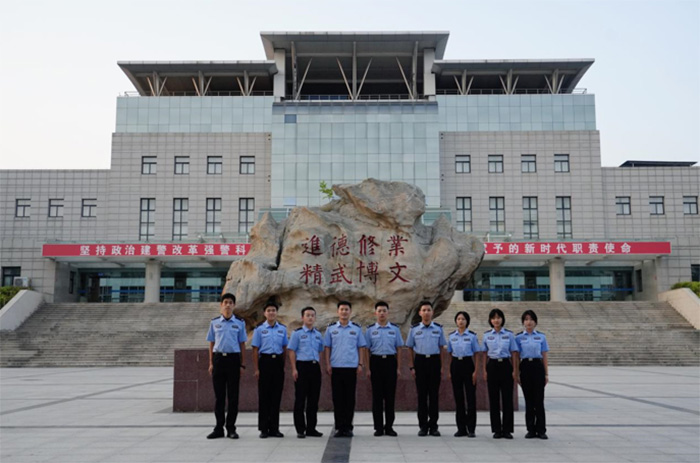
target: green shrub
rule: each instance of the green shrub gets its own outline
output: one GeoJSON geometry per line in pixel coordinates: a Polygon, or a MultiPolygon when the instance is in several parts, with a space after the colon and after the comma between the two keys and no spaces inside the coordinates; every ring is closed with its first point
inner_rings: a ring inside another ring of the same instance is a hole
{"type": "Polygon", "coordinates": [[[672,289],[684,288],[688,288],[692,291],[699,297],[700,297],[700,282],[680,282],[673,285],[672,289]]]}
{"type": "Polygon", "coordinates": [[[4,286],[0,288],[0,309],[6,304],[20,291],[27,288],[18,287],[14,286],[4,286]]]}

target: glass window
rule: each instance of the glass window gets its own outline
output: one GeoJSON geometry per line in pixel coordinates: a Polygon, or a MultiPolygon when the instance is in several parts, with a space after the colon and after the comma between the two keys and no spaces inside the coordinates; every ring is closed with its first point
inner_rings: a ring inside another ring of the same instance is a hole
{"type": "Polygon", "coordinates": [[[569,162],[569,154],[554,154],[554,171],[558,173],[568,172],[570,171],[569,162]]]}
{"type": "Polygon", "coordinates": [[[157,156],[143,156],[142,159],[142,172],[141,170],[142,175],[155,175],[157,170],[157,156]]]}
{"type": "Polygon", "coordinates": [[[20,218],[25,218],[30,217],[30,206],[31,200],[27,198],[28,199],[16,199],[15,217],[20,218]]]}
{"type": "Polygon", "coordinates": [[[222,200],[221,198],[206,198],[206,216],[205,233],[210,234],[216,234],[221,233],[221,222],[222,200]]]}
{"type": "Polygon", "coordinates": [[[463,232],[472,232],[472,208],[471,197],[456,197],[456,209],[457,215],[456,220],[457,230],[463,232]]]}
{"type": "Polygon", "coordinates": [[[284,122],[287,123],[294,123],[294,125],[297,121],[297,115],[295,114],[285,114],[284,118],[284,122]]]}
{"type": "Polygon", "coordinates": [[[21,267],[11,266],[13,267],[2,267],[2,286],[13,286],[14,278],[21,276],[21,267]]]}
{"type": "Polygon", "coordinates": [[[538,228],[538,197],[523,197],[523,233],[525,239],[538,239],[539,235],[538,228]]]}
{"type": "Polygon", "coordinates": [[[181,241],[187,238],[188,232],[188,217],[189,203],[188,198],[174,198],[173,203],[173,228],[172,237],[173,241],[181,241]]]}
{"type": "Polygon", "coordinates": [[[556,199],[557,234],[557,238],[563,239],[567,239],[573,238],[572,229],[571,204],[571,197],[565,196],[558,196],[556,199]]]}
{"type": "Polygon", "coordinates": [[[699,282],[700,280],[700,264],[691,264],[691,281],[695,282],[699,282]]]}
{"type": "Polygon", "coordinates": [[[240,174],[250,175],[255,174],[255,156],[241,156],[240,159],[240,171],[239,169],[240,174]]]}
{"type": "Polygon", "coordinates": [[[92,218],[96,217],[97,199],[95,198],[90,198],[86,199],[82,199],[81,217],[88,218],[92,218]]]}
{"type": "Polygon", "coordinates": [[[255,210],[254,198],[239,198],[239,218],[238,233],[249,233],[254,224],[254,208],[255,210]]]}
{"type": "Polygon", "coordinates": [[[683,196],[683,211],[684,215],[698,215],[698,196],[683,196]]]}
{"type": "Polygon", "coordinates": [[[175,158],[174,175],[189,175],[190,157],[188,156],[176,156],[175,158]]]}
{"type": "Polygon", "coordinates": [[[631,198],[628,196],[617,196],[616,199],[616,215],[631,215],[631,198]]]}
{"type": "Polygon", "coordinates": [[[222,156],[207,156],[207,174],[216,175],[222,175],[222,168],[223,160],[222,156]]]}
{"type": "Polygon", "coordinates": [[[48,217],[58,218],[63,217],[63,209],[64,205],[63,203],[64,199],[49,199],[49,204],[48,217]]]}
{"type": "Polygon", "coordinates": [[[471,173],[470,155],[455,155],[455,173],[471,173]]]}
{"type": "Polygon", "coordinates": [[[650,211],[650,215],[664,215],[664,196],[650,196],[649,199],[650,211]]]}
{"type": "Polygon", "coordinates": [[[521,157],[521,173],[536,173],[536,155],[523,154],[521,157]]]}
{"type": "Polygon", "coordinates": [[[489,200],[490,226],[490,232],[505,232],[505,216],[504,197],[490,197],[489,200]]]}
{"type": "Polygon", "coordinates": [[[143,241],[147,241],[153,237],[155,233],[155,208],[156,202],[155,198],[141,198],[140,203],[139,237],[139,240],[143,241]]]}
{"type": "Polygon", "coordinates": [[[488,173],[501,173],[504,171],[503,166],[503,155],[488,155],[488,173]]]}

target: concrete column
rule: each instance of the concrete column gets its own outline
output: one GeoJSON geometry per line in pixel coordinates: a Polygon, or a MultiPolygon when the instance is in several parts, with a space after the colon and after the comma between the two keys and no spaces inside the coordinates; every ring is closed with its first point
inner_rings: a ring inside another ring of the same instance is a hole
{"type": "Polygon", "coordinates": [[[644,260],[641,265],[642,275],[642,284],[643,290],[640,294],[642,300],[649,301],[658,301],[658,290],[657,271],[656,260],[644,260]]]}
{"type": "Polygon", "coordinates": [[[423,52],[424,58],[423,67],[424,71],[423,80],[424,86],[423,93],[427,99],[434,99],[436,93],[436,89],[435,76],[432,71],[432,67],[434,63],[435,59],[435,49],[424,49],[423,52]]]}
{"type": "Polygon", "coordinates": [[[565,261],[559,258],[556,258],[549,261],[549,270],[550,292],[550,301],[565,302],[566,300],[565,271],[565,261]]]}
{"type": "Polygon", "coordinates": [[[273,94],[276,103],[282,100],[286,97],[286,50],[282,49],[274,49],[274,59],[278,72],[274,75],[273,86],[273,94]]]}
{"type": "Polygon", "coordinates": [[[161,262],[157,261],[151,260],[146,262],[145,277],[145,295],[144,302],[149,303],[158,303],[160,298],[161,262]]]}

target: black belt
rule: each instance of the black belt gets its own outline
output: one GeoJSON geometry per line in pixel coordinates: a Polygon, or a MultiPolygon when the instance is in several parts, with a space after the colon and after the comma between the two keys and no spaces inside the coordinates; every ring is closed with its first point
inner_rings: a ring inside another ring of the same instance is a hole
{"type": "Polygon", "coordinates": [[[318,364],[319,362],[315,360],[297,360],[296,363],[313,364],[318,364]]]}
{"type": "Polygon", "coordinates": [[[426,355],[422,354],[415,354],[416,357],[420,358],[424,358],[429,359],[432,357],[440,357],[440,356],[439,352],[438,354],[430,354],[426,355]]]}
{"type": "Polygon", "coordinates": [[[472,356],[467,356],[459,357],[453,356],[454,361],[455,360],[472,359],[472,356]]]}
{"type": "Polygon", "coordinates": [[[270,358],[275,359],[282,356],[282,354],[260,354],[261,357],[266,357],[270,358]]]}
{"type": "Polygon", "coordinates": [[[509,358],[489,358],[489,361],[499,362],[499,363],[503,362],[508,361],[511,359],[509,358]]]}
{"type": "Polygon", "coordinates": [[[394,354],[381,355],[377,354],[372,354],[371,357],[382,358],[380,359],[394,358],[397,356],[394,354]]]}
{"type": "Polygon", "coordinates": [[[536,361],[540,362],[543,360],[540,358],[523,358],[522,357],[521,362],[525,362],[526,361],[531,362],[536,361]]]}
{"type": "Polygon", "coordinates": [[[228,357],[229,356],[238,356],[241,354],[238,352],[232,353],[214,352],[213,354],[216,356],[228,357]]]}

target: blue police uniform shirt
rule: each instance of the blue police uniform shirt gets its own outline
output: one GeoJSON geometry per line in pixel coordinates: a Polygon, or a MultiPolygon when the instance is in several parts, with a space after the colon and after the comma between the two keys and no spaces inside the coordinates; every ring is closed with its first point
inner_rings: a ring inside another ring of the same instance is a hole
{"type": "Polygon", "coordinates": [[[499,332],[497,332],[493,329],[486,331],[483,338],[483,350],[487,352],[488,357],[492,359],[507,358],[511,358],[511,352],[518,350],[513,333],[504,328],[499,332]]]}
{"type": "Polygon", "coordinates": [[[336,368],[357,368],[359,361],[359,357],[358,348],[366,347],[366,340],[362,333],[361,326],[353,322],[349,322],[346,326],[342,326],[339,321],[328,326],[325,335],[324,342],[325,346],[331,348],[331,367],[336,368]]]}
{"type": "Polygon", "coordinates": [[[399,328],[396,324],[387,323],[384,327],[377,322],[367,327],[365,334],[366,343],[372,355],[395,355],[397,352],[397,348],[404,345],[399,328]]]}
{"type": "Polygon", "coordinates": [[[286,326],[278,322],[271,326],[266,320],[254,330],[251,346],[259,348],[258,349],[259,354],[283,354],[283,348],[288,345],[287,331],[286,326]]]}
{"type": "Polygon", "coordinates": [[[427,326],[421,322],[413,326],[410,331],[406,342],[406,346],[413,349],[415,353],[422,355],[435,355],[440,353],[440,347],[445,346],[446,343],[442,326],[434,322],[427,326]]]}
{"type": "Polygon", "coordinates": [[[456,330],[450,334],[449,333],[447,346],[448,352],[452,353],[453,357],[461,358],[462,357],[469,357],[481,351],[478,341],[478,338],[475,332],[466,329],[461,335],[458,330],[456,330]]]}
{"type": "Polygon", "coordinates": [[[240,353],[240,342],[247,342],[247,335],[245,327],[245,322],[234,315],[228,320],[222,316],[212,319],[207,336],[207,341],[215,343],[213,351],[219,353],[240,353]]]}
{"type": "Polygon", "coordinates": [[[324,344],[321,333],[316,328],[308,329],[305,327],[300,327],[292,333],[288,346],[288,349],[294,351],[296,355],[296,360],[301,361],[319,361],[319,353],[324,350],[324,344]]]}
{"type": "Polygon", "coordinates": [[[549,349],[545,334],[534,330],[531,334],[526,331],[520,332],[515,336],[515,340],[520,353],[520,357],[524,359],[532,358],[539,359],[543,358],[542,352],[549,352],[549,349]]]}

